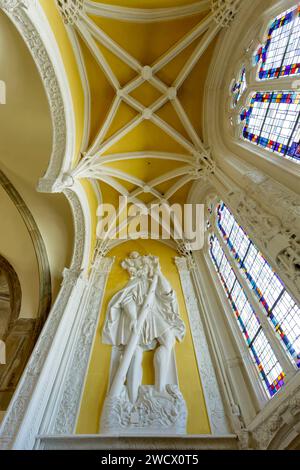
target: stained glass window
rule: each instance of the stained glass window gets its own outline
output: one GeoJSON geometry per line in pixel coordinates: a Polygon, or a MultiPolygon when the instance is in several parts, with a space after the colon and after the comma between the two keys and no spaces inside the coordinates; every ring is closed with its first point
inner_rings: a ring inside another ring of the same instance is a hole
{"type": "Polygon", "coordinates": [[[284,374],[268,340],[265,335],[259,320],[243,289],[236,276],[234,271],[219,242],[216,236],[212,235],[210,239],[210,254],[232,309],[249,350],[260,375],[263,384],[265,389],[271,398],[284,384],[284,374]]]}
{"type": "Polygon", "coordinates": [[[265,310],[270,322],[274,329],[281,339],[290,357],[300,369],[300,309],[287,291],[282,281],[272,269],[265,259],[235,220],[228,208],[222,203],[218,209],[218,227],[220,232],[237,262],[239,267],[244,273],[249,283],[265,310]]]}
{"type": "Polygon", "coordinates": [[[239,101],[245,90],[247,86],[246,79],[246,70],[244,66],[240,72],[240,76],[238,80],[234,82],[234,84],[231,90],[232,96],[232,104],[233,108],[236,108],[239,101]]]}
{"type": "Polygon", "coordinates": [[[285,91],[281,92],[265,92],[267,93],[258,92],[254,94],[251,100],[249,109],[242,112],[240,120],[245,121],[245,126],[243,130],[243,137],[252,143],[260,146],[270,151],[278,153],[296,162],[300,163],[300,146],[299,142],[300,134],[300,93],[294,92],[285,91]]]}
{"type": "Polygon", "coordinates": [[[300,73],[300,5],[284,12],[274,20],[270,28],[265,45],[259,48],[255,56],[256,63],[261,62],[261,66],[259,72],[259,76],[260,80],[277,78],[290,75],[295,75],[300,73]]]}

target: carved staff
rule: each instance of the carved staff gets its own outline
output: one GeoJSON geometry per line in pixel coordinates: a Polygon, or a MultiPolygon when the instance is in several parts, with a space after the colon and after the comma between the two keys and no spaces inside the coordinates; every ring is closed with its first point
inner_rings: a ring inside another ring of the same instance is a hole
{"type": "Polygon", "coordinates": [[[141,312],[137,321],[136,331],[132,332],[130,339],[127,345],[120,365],[116,373],[111,386],[109,394],[110,397],[117,397],[121,392],[122,387],[126,379],[126,377],[132,358],[138,344],[141,331],[153,301],[155,293],[158,280],[158,274],[153,275],[153,279],[148,291],[147,296],[142,307],[141,312]]]}

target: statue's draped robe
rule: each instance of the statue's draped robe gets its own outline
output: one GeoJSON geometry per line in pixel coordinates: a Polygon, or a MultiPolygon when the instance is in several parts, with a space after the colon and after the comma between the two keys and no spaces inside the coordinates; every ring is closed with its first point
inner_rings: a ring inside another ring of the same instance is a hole
{"type": "MultiPolygon", "coordinates": [[[[103,330],[103,343],[116,346],[127,345],[131,335],[130,327],[131,319],[125,314],[123,306],[128,302],[135,302],[137,309],[137,315],[139,315],[147,295],[152,279],[142,276],[130,280],[126,287],[113,296],[108,305],[106,319],[103,330]]],[[[180,341],[184,338],[185,332],[185,326],[179,315],[178,305],[176,295],[174,291],[164,292],[160,281],[158,281],[153,302],[152,303],[146,319],[143,325],[139,340],[139,345],[146,349],[154,349],[156,345],[156,340],[162,336],[167,331],[171,330],[176,338],[180,341]]]]}

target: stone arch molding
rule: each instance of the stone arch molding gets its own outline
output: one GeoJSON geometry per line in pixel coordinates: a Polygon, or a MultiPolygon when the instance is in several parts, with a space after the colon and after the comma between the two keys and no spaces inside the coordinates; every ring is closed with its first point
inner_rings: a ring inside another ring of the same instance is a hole
{"type": "Polygon", "coordinates": [[[60,192],[66,187],[64,175],[71,166],[75,147],[75,126],[73,106],[64,68],[53,33],[38,1],[34,0],[0,0],[0,8],[6,13],[21,35],[32,55],[41,77],[49,103],[53,130],[53,141],[52,152],[48,168],[45,174],[38,183],[38,190],[44,192],[60,192]]]}
{"type": "Polygon", "coordinates": [[[90,224],[88,203],[80,182],[76,182],[70,189],[70,179],[68,175],[75,153],[75,137],[76,133],[74,111],[66,74],[60,53],[53,34],[46,17],[38,0],[0,0],[0,7],[7,15],[16,27],[27,46],[39,71],[48,100],[52,122],[53,134],[52,154],[45,175],[39,180],[37,189],[41,192],[63,193],[70,203],[72,210],[76,240],[71,268],[87,267],[89,262],[90,240],[90,224]]]}

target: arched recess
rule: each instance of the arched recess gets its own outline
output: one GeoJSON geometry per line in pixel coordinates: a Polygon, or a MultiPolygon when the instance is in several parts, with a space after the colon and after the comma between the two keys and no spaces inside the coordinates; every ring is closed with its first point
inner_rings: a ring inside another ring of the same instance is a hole
{"type": "MultiPolygon", "coordinates": [[[[95,216],[91,211],[91,199],[95,198],[99,201],[99,194],[91,187],[78,181],[74,185],[68,176],[68,172],[72,167],[74,158],[78,157],[79,150],[76,146],[77,132],[73,99],[68,81],[69,77],[59,48],[47,16],[39,1],[33,3],[19,0],[0,0],[0,6],[16,28],[29,51],[37,68],[48,102],[48,109],[51,120],[52,133],[43,137],[47,142],[48,148],[41,153],[43,160],[38,162],[39,173],[35,172],[30,189],[27,169],[21,167],[16,170],[10,164],[12,157],[3,163],[8,176],[17,187],[24,177],[22,192],[28,201],[33,202],[33,196],[40,197],[39,202],[34,208],[34,215],[38,217],[41,225],[49,226],[49,220],[45,215],[46,211],[52,210],[51,219],[52,219],[51,230],[57,225],[62,223],[66,226],[70,223],[69,214],[65,220],[67,210],[66,198],[71,206],[75,227],[80,228],[79,233],[73,236],[80,240],[81,255],[78,259],[77,247],[71,248],[66,265],[70,262],[71,255],[76,256],[76,260],[84,269],[88,268],[91,254],[92,234],[91,225],[95,216]],[[74,220],[80,216],[84,214],[83,222],[80,226],[74,220]],[[59,212],[59,216],[56,221],[51,204],[59,212]],[[52,193],[38,196],[36,192],[36,186],[41,193],[52,193]]],[[[51,246],[53,256],[60,246],[60,241],[57,247],[51,246]]],[[[39,88],[37,97],[43,101],[44,97],[39,88]]],[[[47,230],[42,227],[43,236],[47,241],[47,230]]],[[[7,91],[13,93],[13,84],[7,91]]],[[[34,162],[30,161],[30,166],[34,166],[34,162]]],[[[14,43],[19,40],[14,36],[14,43]]],[[[35,99],[32,93],[29,98],[35,99]]],[[[41,121],[46,116],[40,116],[41,121]]],[[[62,21],[59,15],[57,20],[62,21]]],[[[59,271],[63,271],[63,265],[59,271]]],[[[29,154],[30,150],[26,149],[29,154]]]]}
{"type": "MultiPolygon", "coordinates": [[[[106,315],[107,305],[113,295],[126,285],[128,281],[128,273],[122,268],[120,263],[133,251],[137,251],[143,255],[151,254],[159,257],[162,271],[176,292],[181,317],[184,321],[186,326],[186,337],[182,343],[177,343],[175,348],[178,374],[180,388],[185,398],[188,409],[188,434],[215,434],[212,416],[209,416],[209,405],[207,398],[213,396],[214,392],[207,385],[209,373],[207,369],[209,365],[202,366],[197,355],[197,347],[193,341],[194,325],[191,320],[189,308],[185,295],[190,295],[183,291],[184,287],[181,283],[180,274],[177,270],[175,260],[178,254],[175,242],[162,243],[161,240],[140,239],[116,242],[103,260],[111,263],[110,269],[103,293],[100,312],[98,312],[97,327],[95,333],[90,359],[86,373],[85,382],[81,399],[76,429],[76,434],[95,434],[99,432],[99,424],[108,385],[110,365],[111,347],[102,343],[102,329],[106,315]]],[[[143,370],[144,384],[154,384],[153,351],[144,353],[143,370]]],[[[215,421],[218,421],[217,410],[219,404],[214,407],[215,421]]],[[[54,430],[59,433],[60,427],[54,430]]],[[[209,381],[214,379],[209,377],[209,381]]]]}
{"type": "Polygon", "coordinates": [[[299,195],[299,187],[298,183],[299,171],[297,164],[251,144],[239,138],[238,113],[253,90],[262,91],[272,88],[280,90],[290,89],[294,87],[291,77],[262,82],[256,79],[257,66],[253,66],[253,56],[259,45],[263,42],[269,24],[276,16],[295,5],[294,0],[267,0],[263,2],[256,0],[254,2],[248,1],[243,2],[239,15],[239,20],[234,23],[231,28],[221,33],[207,79],[204,106],[205,138],[206,142],[211,148],[219,169],[235,180],[236,184],[243,185],[243,179],[250,173],[256,170],[266,177],[272,178],[299,195]],[[233,79],[237,77],[243,65],[247,65],[247,70],[251,70],[251,81],[247,74],[246,79],[250,85],[244,93],[234,114],[231,106],[232,96],[230,91],[232,87],[233,79]]]}

